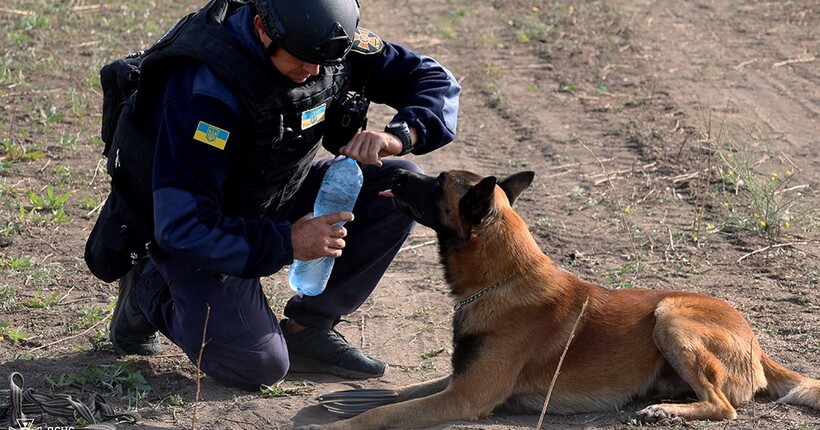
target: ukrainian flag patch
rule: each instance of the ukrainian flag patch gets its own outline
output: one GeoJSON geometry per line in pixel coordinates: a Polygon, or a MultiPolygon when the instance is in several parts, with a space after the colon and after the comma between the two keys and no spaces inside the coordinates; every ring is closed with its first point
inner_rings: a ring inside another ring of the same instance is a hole
{"type": "Polygon", "coordinates": [[[326,107],[326,103],[325,103],[309,110],[302,112],[301,117],[301,129],[306,130],[311,127],[325,120],[326,107]]]}
{"type": "Polygon", "coordinates": [[[200,121],[194,135],[194,140],[199,141],[224,151],[225,147],[230,134],[228,131],[214,126],[204,122],[205,121],[200,121]]]}

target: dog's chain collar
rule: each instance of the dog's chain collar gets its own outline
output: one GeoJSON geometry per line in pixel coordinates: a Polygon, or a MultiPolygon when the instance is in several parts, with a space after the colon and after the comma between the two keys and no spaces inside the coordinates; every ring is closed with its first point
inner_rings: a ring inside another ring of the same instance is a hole
{"type": "Polygon", "coordinates": [[[500,286],[512,277],[518,273],[513,273],[503,279],[497,283],[483,289],[471,295],[465,299],[460,301],[454,305],[454,311],[458,311],[464,306],[473,302],[492,290],[500,286]]]}

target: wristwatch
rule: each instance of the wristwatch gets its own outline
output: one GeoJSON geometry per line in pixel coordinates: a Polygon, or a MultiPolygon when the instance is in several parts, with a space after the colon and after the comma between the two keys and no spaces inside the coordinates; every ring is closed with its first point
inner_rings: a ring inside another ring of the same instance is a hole
{"type": "Polygon", "coordinates": [[[413,148],[412,140],[408,124],[402,121],[392,121],[386,125],[384,131],[394,135],[402,142],[402,151],[397,155],[401,156],[411,152],[413,148]]]}

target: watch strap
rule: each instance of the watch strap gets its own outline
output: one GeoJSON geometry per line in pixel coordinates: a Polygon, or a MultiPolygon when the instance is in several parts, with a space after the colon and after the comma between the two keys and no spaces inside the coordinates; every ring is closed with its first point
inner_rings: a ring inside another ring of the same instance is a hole
{"type": "Polygon", "coordinates": [[[413,148],[412,139],[409,128],[406,122],[390,122],[385,128],[385,132],[395,135],[399,139],[402,144],[402,149],[398,156],[401,156],[411,152],[413,148]]]}

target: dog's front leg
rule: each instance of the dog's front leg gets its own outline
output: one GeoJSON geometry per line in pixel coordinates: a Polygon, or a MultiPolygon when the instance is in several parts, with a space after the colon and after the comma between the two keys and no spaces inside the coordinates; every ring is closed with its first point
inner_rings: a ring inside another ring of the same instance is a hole
{"type": "MultiPolygon", "coordinates": [[[[476,420],[488,416],[494,408],[505,401],[512,393],[517,377],[518,369],[511,368],[510,363],[520,362],[509,357],[487,353],[482,355],[489,358],[477,357],[463,373],[453,375],[450,383],[444,391],[425,397],[404,401],[376,408],[353,418],[324,425],[317,425],[304,427],[311,430],[370,430],[423,428],[455,420],[476,420]]],[[[447,380],[445,378],[415,387],[427,390],[437,388],[447,380]]]]}
{"type": "Polygon", "coordinates": [[[446,389],[449,385],[452,377],[449,375],[437,379],[407,386],[402,387],[396,390],[400,394],[396,399],[396,403],[418,398],[425,397],[441,392],[446,389]]]}
{"type": "Polygon", "coordinates": [[[384,406],[371,410],[353,418],[324,425],[317,425],[307,426],[302,430],[368,430],[424,428],[454,420],[474,420],[487,416],[493,407],[478,408],[461,392],[450,388],[440,393],[430,396],[384,406]]]}

